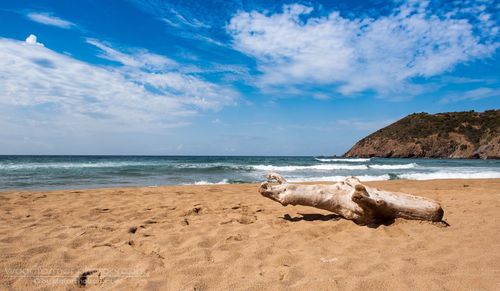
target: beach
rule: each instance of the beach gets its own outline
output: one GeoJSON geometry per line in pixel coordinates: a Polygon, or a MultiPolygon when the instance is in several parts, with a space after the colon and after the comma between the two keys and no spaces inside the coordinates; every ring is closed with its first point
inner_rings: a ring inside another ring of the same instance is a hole
{"type": "Polygon", "coordinates": [[[444,220],[449,224],[397,219],[393,222],[371,227],[357,225],[325,211],[307,207],[291,206],[284,207],[259,195],[256,184],[120,188],[34,192],[0,192],[0,289],[25,290],[109,289],[188,290],[368,290],[500,290],[500,179],[479,180],[379,181],[365,184],[393,191],[401,191],[434,199],[440,202],[445,212],[444,220]]]}

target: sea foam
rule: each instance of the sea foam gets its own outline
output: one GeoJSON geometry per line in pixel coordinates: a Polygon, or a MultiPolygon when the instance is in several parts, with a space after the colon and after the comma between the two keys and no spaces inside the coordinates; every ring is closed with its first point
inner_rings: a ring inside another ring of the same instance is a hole
{"type": "Polygon", "coordinates": [[[398,177],[402,179],[417,180],[423,180],[444,179],[481,179],[496,178],[500,178],[500,172],[496,171],[486,171],[464,172],[455,172],[437,171],[439,172],[425,173],[411,173],[399,174],[398,177]]]}
{"type": "Polygon", "coordinates": [[[417,167],[417,164],[415,163],[411,163],[407,164],[395,164],[391,165],[387,164],[375,165],[370,165],[367,167],[374,169],[409,169],[417,167]]]}
{"type": "MultiPolygon", "coordinates": [[[[287,181],[292,182],[336,182],[341,181],[350,176],[318,176],[314,177],[300,177],[287,179],[287,181]]],[[[377,181],[390,180],[390,176],[386,174],[382,175],[361,175],[355,176],[361,181],[377,181]]]]}
{"type": "Polygon", "coordinates": [[[325,171],[330,170],[365,170],[369,167],[365,165],[359,165],[337,164],[319,164],[321,165],[301,166],[284,166],[262,165],[257,165],[251,166],[254,170],[273,171],[281,171],[286,172],[306,170],[321,170],[325,171]]]}
{"type": "Polygon", "coordinates": [[[205,181],[203,180],[194,182],[192,185],[218,185],[229,184],[229,183],[228,179],[223,179],[222,181],[218,182],[211,182],[205,181]]]}
{"type": "Polygon", "coordinates": [[[77,163],[66,162],[60,163],[55,162],[53,163],[31,163],[9,164],[0,164],[0,170],[22,170],[45,169],[62,169],[85,168],[113,168],[131,166],[147,166],[155,164],[140,162],[105,162],[83,163],[77,163]]]}
{"type": "Polygon", "coordinates": [[[318,161],[323,162],[349,162],[356,163],[363,162],[367,162],[371,160],[370,158],[314,158],[318,161]]]}

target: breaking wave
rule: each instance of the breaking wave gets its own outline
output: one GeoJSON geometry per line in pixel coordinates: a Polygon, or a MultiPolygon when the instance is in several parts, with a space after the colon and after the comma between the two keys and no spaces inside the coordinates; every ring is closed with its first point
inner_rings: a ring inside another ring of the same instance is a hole
{"type": "MultiPolygon", "coordinates": [[[[336,182],[341,181],[350,176],[323,176],[319,177],[302,177],[286,179],[290,182],[336,182]]],[[[390,176],[386,174],[382,175],[375,176],[369,175],[360,175],[356,176],[359,180],[364,181],[375,181],[390,180],[390,176]]]]}
{"type": "Polygon", "coordinates": [[[194,182],[193,185],[217,185],[230,184],[228,180],[229,179],[223,179],[222,181],[218,182],[208,182],[203,180],[194,182]]]}
{"type": "Polygon", "coordinates": [[[371,160],[370,158],[315,158],[315,160],[322,162],[351,162],[355,163],[360,162],[367,162],[371,160]]]}
{"type": "Polygon", "coordinates": [[[370,165],[367,167],[374,169],[409,169],[417,167],[417,164],[415,163],[411,163],[407,164],[398,164],[390,165],[386,164],[378,165],[370,165]]]}
{"type": "Polygon", "coordinates": [[[292,171],[309,170],[364,170],[368,169],[368,165],[359,165],[337,164],[320,164],[322,165],[300,166],[284,166],[262,165],[257,165],[251,166],[254,170],[273,171],[281,171],[288,172],[292,171]]]}
{"type": "Polygon", "coordinates": [[[106,162],[84,163],[76,163],[67,162],[63,163],[33,163],[11,164],[0,164],[0,170],[21,170],[44,169],[62,169],[85,168],[115,168],[131,166],[145,166],[156,165],[151,163],[137,162],[106,162]]]}
{"type": "Polygon", "coordinates": [[[444,179],[481,179],[496,178],[500,178],[500,172],[496,171],[471,172],[455,172],[437,171],[439,172],[425,173],[408,173],[396,175],[401,179],[418,180],[423,180],[444,179]]]}

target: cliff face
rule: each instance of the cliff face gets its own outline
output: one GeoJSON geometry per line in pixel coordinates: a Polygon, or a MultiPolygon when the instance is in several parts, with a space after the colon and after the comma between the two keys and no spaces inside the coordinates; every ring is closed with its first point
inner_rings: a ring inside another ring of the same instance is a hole
{"type": "Polygon", "coordinates": [[[398,121],[373,133],[357,142],[344,156],[349,157],[384,157],[405,158],[416,157],[439,158],[469,158],[500,159],[500,110],[489,110],[481,113],[475,112],[456,112],[433,114],[421,113],[409,115],[398,121]]]}

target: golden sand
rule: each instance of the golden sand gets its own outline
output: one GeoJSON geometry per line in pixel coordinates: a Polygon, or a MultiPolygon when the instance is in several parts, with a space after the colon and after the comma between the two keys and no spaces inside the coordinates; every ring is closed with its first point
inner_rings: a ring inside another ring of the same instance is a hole
{"type": "Polygon", "coordinates": [[[130,188],[0,193],[0,289],[27,290],[80,289],[191,290],[500,290],[500,179],[484,180],[389,181],[365,183],[371,186],[429,197],[442,203],[449,227],[428,222],[397,220],[390,224],[376,227],[359,226],[350,221],[339,219],[327,212],[307,207],[284,207],[259,195],[256,185],[167,186],[155,188],[130,188]]]}

